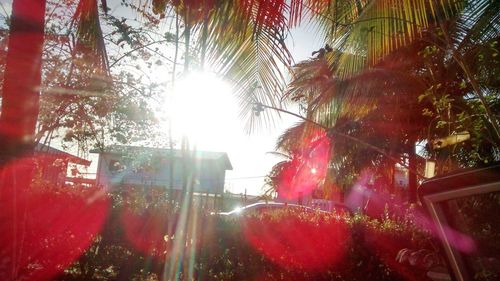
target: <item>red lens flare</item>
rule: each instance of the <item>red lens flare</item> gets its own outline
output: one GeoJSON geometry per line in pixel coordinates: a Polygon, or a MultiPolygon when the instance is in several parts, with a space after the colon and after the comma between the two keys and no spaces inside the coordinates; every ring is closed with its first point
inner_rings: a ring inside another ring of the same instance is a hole
{"type": "Polygon", "coordinates": [[[93,240],[99,232],[105,220],[109,204],[108,199],[99,191],[94,188],[70,186],[55,187],[49,183],[41,181],[36,176],[38,167],[52,165],[55,157],[40,155],[35,158],[20,158],[2,167],[0,171],[2,185],[0,189],[0,207],[2,211],[0,215],[0,254],[3,258],[0,264],[0,280],[45,280],[53,278],[79,258],[90,246],[93,240]]]}
{"type": "Polygon", "coordinates": [[[278,192],[281,197],[288,199],[296,199],[302,196],[308,195],[315,190],[318,185],[323,182],[326,176],[328,167],[328,163],[330,156],[330,141],[324,132],[304,142],[304,146],[301,152],[289,162],[285,164],[281,172],[278,176],[278,192]]]}
{"type": "Polygon", "coordinates": [[[120,219],[124,229],[125,236],[133,248],[145,255],[161,259],[165,259],[166,254],[171,250],[175,236],[175,231],[177,223],[177,219],[173,222],[168,221],[169,216],[167,211],[158,209],[152,210],[145,210],[137,212],[125,207],[121,214],[120,219]],[[169,232],[169,223],[171,223],[171,227],[169,232]]]}
{"type": "Polygon", "coordinates": [[[334,266],[342,260],[346,253],[346,247],[350,238],[349,230],[345,223],[340,221],[325,223],[318,223],[311,220],[302,219],[293,214],[286,214],[279,220],[277,220],[265,215],[261,218],[253,217],[246,217],[242,223],[243,234],[250,245],[268,259],[282,267],[294,269],[301,269],[309,271],[319,271],[328,267],[334,266]]]}

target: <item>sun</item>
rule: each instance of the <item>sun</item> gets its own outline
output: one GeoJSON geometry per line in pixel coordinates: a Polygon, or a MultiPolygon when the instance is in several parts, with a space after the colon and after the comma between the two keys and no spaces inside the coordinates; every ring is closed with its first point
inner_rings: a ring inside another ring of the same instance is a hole
{"type": "Polygon", "coordinates": [[[237,104],[232,94],[230,85],[215,75],[216,74],[195,72],[187,75],[177,82],[169,106],[172,123],[172,131],[174,135],[187,137],[191,144],[195,145],[200,149],[214,149],[230,137],[234,126],[238,119],[237,104]]]}

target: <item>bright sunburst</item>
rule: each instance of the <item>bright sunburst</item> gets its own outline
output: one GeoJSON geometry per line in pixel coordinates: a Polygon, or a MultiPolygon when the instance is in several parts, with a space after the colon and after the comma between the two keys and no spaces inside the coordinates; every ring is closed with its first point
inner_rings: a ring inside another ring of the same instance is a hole
{"type": "Polygon", "coordinates": [[[188,75],[182,79],[176,84],[169,108],[172,120],[172,130],[174,135],[179,136],[187,136],[191,143],[196,144],[199,149],[218,149],[221,144],[225,143],[230,136],[237,121],[237,106],[231,93],[231,89],[229,85],[213,74],[196,72],[188,75]]]}

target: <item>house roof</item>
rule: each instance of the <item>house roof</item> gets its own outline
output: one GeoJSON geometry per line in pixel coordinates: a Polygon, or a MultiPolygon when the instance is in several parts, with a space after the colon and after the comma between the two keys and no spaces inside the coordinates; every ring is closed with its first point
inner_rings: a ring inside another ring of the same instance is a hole
{"type": "MultiPolygon", "coordinates": [[[[137,155],[142,154],[160,155],[171,156],[172,154],[176,158],[183,158],[183,151],[178,149],[158,148],[147,147],[133,146],[128,146],[115,145],[106,147],[104,150],[94,149],[90,151],[91,153],[106,154],[116,154],[118,155],[131,154],[137,155]]],[[[217,160],[222,162],[226,170],[232,170],[233,168],[228,156],[227,152],[200,151],[196,151],[194,156],[196,159],[211,160],[217,160]]],[[[188,151],[189,155],[193,155],[193,151],[188,151]]]]}
{"type": "Polygon", "coordinates": [[[44,144],[38,143],[35,147],[35,153],[42,153],[56,156],[57,157],[66,159],[69,162],[86,166],[90,166],[91,162],[91,161],[87,160],[71,154],[63,151],[44,144]]]}

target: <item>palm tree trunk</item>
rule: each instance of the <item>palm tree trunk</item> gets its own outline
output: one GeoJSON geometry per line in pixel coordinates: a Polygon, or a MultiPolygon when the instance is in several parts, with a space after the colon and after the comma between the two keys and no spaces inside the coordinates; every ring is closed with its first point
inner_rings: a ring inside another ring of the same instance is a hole
{"type": "Polygon", "coordinates": [[[45,0],[15,0],[12,5],[12,12],[3,88],[2,93],[3,97],[0,118],[0,164],[22,153],[29,152],[33,147],[33,141],[35,134],[39,110],[39,89],[41,82],[41,65],[44,34],[45,0]]]}

